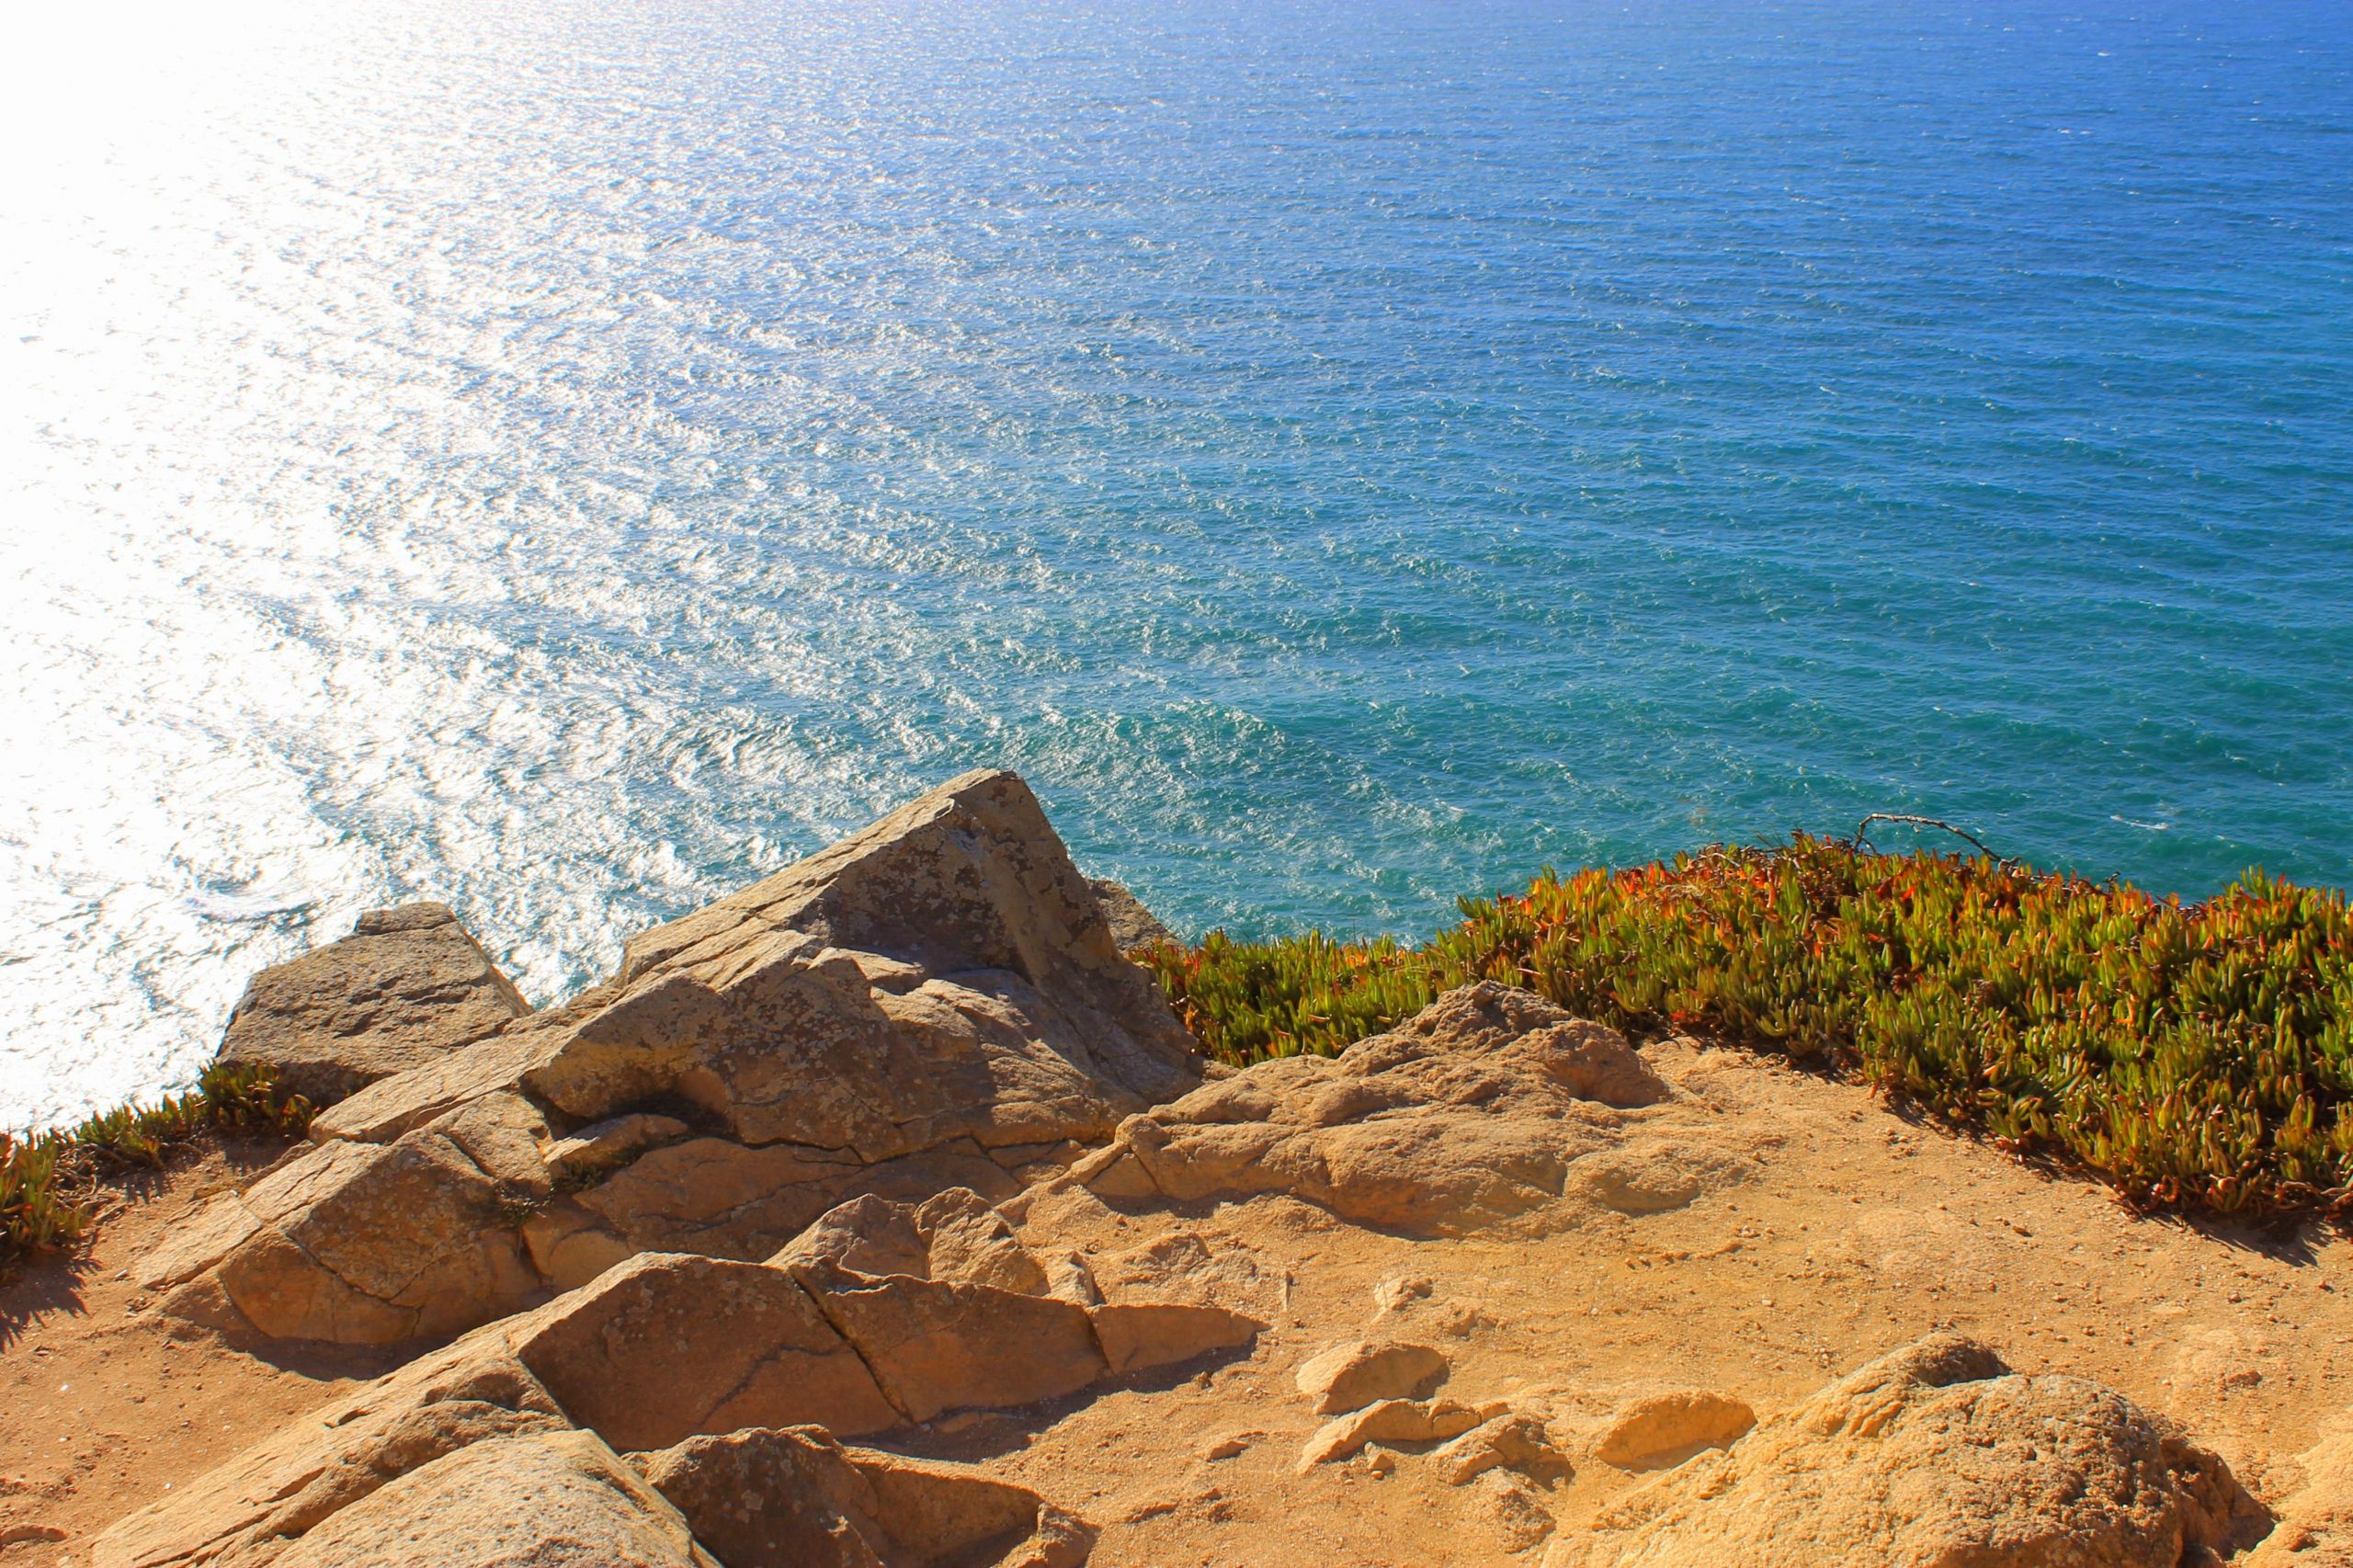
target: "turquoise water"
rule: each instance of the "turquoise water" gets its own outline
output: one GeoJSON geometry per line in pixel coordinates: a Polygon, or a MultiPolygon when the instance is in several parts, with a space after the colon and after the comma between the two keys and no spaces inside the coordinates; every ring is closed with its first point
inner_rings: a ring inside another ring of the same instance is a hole
{"type": "Polygon", "coordinates": [[[0,537],[10,737],[0,785],[0,1125],[39,1121],[186,1078],[209,1052],[244,975],[400,895],[450,900],[540,1001],[604,969],[628,932],[765,871],[967,766],[1021,768],[1088,867],[1126,878],[1178,926],[1412,931],[1540,864],[1619,861],[1911,810],[1962,822],[2010,854],[2199,895],[2252,864],[2321,883],[2353,877],[2353,32],[2341,5],[177,5],[98,0],[30,28],[4,115],[22,155],[0,177],[0,537]]]}

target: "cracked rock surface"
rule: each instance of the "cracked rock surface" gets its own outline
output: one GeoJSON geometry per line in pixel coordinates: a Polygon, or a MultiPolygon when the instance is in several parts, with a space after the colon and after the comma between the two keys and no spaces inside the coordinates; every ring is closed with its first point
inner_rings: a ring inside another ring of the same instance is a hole
{"type": "Polygon", "coordinates": [[[0,1471],[0,1531],[10,1568],[545,1563],[883,1568],[2313,1568],[2346,1561],[2353,1501],[2343,1241],[2209,1235],[2143,1218],[1966,1142],[1906,1128],[1862,1090],[1675,1037],[1639,1045],[1503,985],[1466,986],[1331,1061],[1293,1059],[1206,1076],[1017,779],[974,774],[747,892],[640,938],[606,985],[361,1090],[320,1119],[317,1142],[142,1233],[155,1244],[88,1282],[79,1361],[31,1345],[0,1456],[30,1475],[56,1450],[58,1482],[0,1471]],[[113,1378],[130,1400],[70,1429],[60,1410],[113,1378]],[[109,1494],[106,1462],[143,1444],[165,1457],[109,1494]],[[356,1381],[296,1396],[309,1365],[346,1368],[356,1381]]]}
{"type": "Polygon", "coordinates": [[[285,1085],[318,1106],[330,1106],[369,1085],[482,1040],[531,1011],[528,1004],[446,904],[419,903],[362,913],[351,936],[254,975],[229,1022],[218,1059],[228,1063],[267,1066],[285,1085]]]}
{"type": "MultiPolygon", "coordinates": [[[[560,1008],[494,1021],[495,1034],[375,1082],[315,1123],[316,1148],[182,1228],[142,1266],[142,1279],[175,1315],[234,1335],[363,1345],[438,1338],[515,1312],[644,1251],[691,1251],[744,1260],[763,1258],[841,1199],[861,1193],[919,1197],[956,1185],[1001,1199],[1108,1136],[1121,1118],[1198,1083],[1199,1059],[1148,976],[1120,956],[1099,903],[1019,778],[979,772],[949,782],[830,849],[630,943],[619,974],[560,1008]]],[[[329,949],[313,956],[314,989],[353,967],[329,949]]],[[[409,938],[451,926],[402,926],[409,938]]]]}

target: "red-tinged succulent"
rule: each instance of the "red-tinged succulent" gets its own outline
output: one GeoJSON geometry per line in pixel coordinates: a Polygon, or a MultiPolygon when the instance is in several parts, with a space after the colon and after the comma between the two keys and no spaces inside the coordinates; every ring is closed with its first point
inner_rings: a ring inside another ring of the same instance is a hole
{"type": "Polygon", "coordinates": [[[1254,944],[1214,934],[1197,948],[1166,947],[1143,955],[1211,1053],[1237,1063],[1302,1051],[1330,1052],[1410,1016],[1446,988],[1483,977],[1524,985],[1574,1011],[1641,1034],[1674,1028],[1834,1063],[2015,1146],[2059,1154],[2096,1172],[2137,1203],[2256,1211],[2342,1203],[2353,1180],[2353,919],[2341,894],[2295,887],[2254,871],[2200,905],[1980,858],[1881,854],[1802,835],[1779,850],[1720,849],[1628,869],[1540,874],[1522,893],[1461,903],[1462,921],[1419,948],[1308,936],[1254,944]]]}

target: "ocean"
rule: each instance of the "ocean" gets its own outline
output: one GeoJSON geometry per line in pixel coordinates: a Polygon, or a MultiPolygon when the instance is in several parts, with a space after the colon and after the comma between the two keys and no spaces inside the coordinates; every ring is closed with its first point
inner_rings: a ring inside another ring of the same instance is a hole
{"type": "Polygon", "coordinates": [[[0,193],[0,1128],[44,1124],[192,1078],[251,970],[345,933],[358,908],[410,897],[449,901],[539,1003],[605,971],[629,933],[766,872],[967,767],[1019,768],[1088,869],[1122,878],[1180,930],[1417,932],[1544,864],[1616,863],[1916,811],[1966,824],[2004,854],[2200,897],[2252,865],[2310,882],[2353,883],[2353,29],[2340,3],[1672,4],[1028,4],[98,0],[14,20],[0,193]]]}

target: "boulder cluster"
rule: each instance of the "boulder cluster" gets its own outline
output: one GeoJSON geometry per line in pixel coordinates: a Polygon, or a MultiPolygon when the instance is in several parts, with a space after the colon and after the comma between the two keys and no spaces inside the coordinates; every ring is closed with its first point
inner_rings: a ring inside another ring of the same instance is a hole
{"type": "Polygon", "coordinates": [[[229,1051],[294,1073],[311,1088],[367,1082],[316,1119],[312,1148],[214,1207],[146,1262],[143,1280],[173,1315],[236,1334],[357,1345],[443,1338],[526,1308],[644,1251],[691,1253],[746,1261],[766,1258],[837,1203],[860,1195],[922,1198],[958,1186],[998,1200],[1108,1137],[1122,1119],[1199,1082],[1199,1058],[1146,974],[1122,958],[1099,903],[1019,778],[1004,773],[966,775],[816,857],[629,943],[619,974],[560,1007],[531,1014],[438,905],[374,913],[353,937],[256,978],[231,1028],[229,1051]],[[363,1024],[383,1017],[392,1045],[363,1024]]]}
{"type": "MultiPolygon", "coordinates": [[[[1121,1264],[1052,1242],[1057,1204],[1164,1221],[1263,1199],[1311,1206],[1325,1224],[1414,1238],[1491,1237],[1667,1212],[1752,1179],[1746,1155],[1688,1135],[1673,1087],[1620,1036],[1505,985],[1472,985],[1334,1059],[1287,1058],[1237,1072],[1206,1063],[1124,946],[1165,935],[1125,892],[1082,877],[1018,778],[963,776],[822,854],[631,942],[617,974],[563,1006],[533,1013],[443,907],[371,913],[352,937],[256,978],[223,1047],[330,1102],[304,1148],[180,1222],[142,1264],[141,1277],[177,1330],[271,1353],[312,1343],[390,1346],[398,1368],[119,1521],[92,1546],[99,1568],[544,1564],[833,1568],[1083,1563],[1096,1548],[1085,1496],[904,1450],[980,1411],[1059,1411],[1270,1353],[1269,1283],[1165,1227],[1121,1264]]],[[[1312,1431],[1285,1476],[1389,1475],[1403,1457],[1484,1499],[1506,1549],[1546,1568],[1942,1564],[1986,1568],[2175,1568],[2246,1551],[2273,1523],[2220,1460],[2112,1391],[2064,1376],[2018,1376],[1984,1346],[1942,1335],[1868,1364],[1796,1407],[1764,1415],[1716,1392],[1655,1393],[1581,1431],[1525,1394],[1458,1388],[1448,1354],[1420,1338],[1378,1335],[1278,1354],[1312,1431]],[[1562,1525],[1559,1496],[1583,1465],[1638,1478],[1590,1519],[1562,1525]]],[[[2316,1547],[2343,1538],[2339,1486],[2289,1522],[2316,1547]]],[[[1409,1278],[1380,1288],[1383,1314],[1429,1294],[1409,1278]]],[[[1268,1542],[1266,1562],[1308,1561],[1268,1542]]]]}

